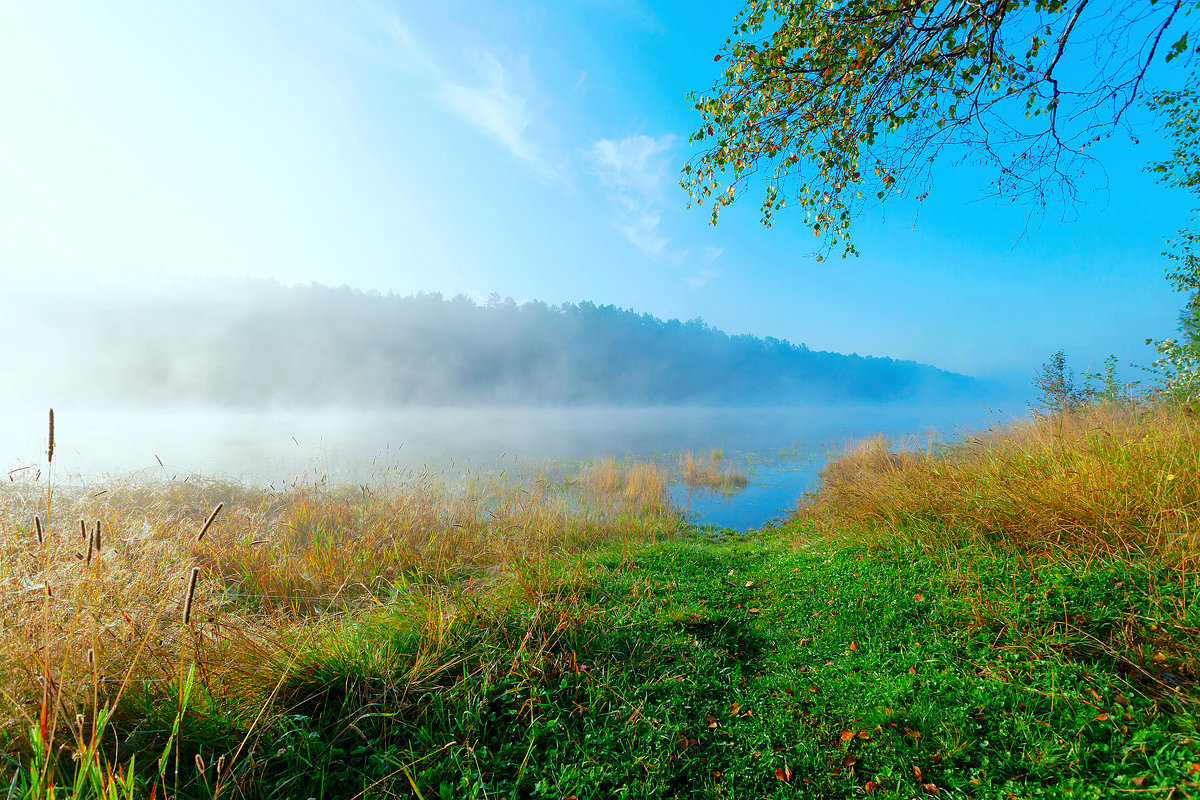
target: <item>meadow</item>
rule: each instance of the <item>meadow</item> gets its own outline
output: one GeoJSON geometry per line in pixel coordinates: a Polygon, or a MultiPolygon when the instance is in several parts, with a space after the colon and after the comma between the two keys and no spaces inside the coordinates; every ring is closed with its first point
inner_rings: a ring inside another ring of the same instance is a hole
{"type": "Polygon", "coordinates": [[[354,486],[315,480],[278,490],[232,482],[127,478],[56,487],[49,465],[15,472],[0,490],[2,641],[0,648],[0,739],[11,797],[595,797],[1189,797],[1200,779],[1196,681],[1200,666],[1196,515],[1200,500],[1200,420],[1171,405],[1109,404],[1008,425],[941,444],[907,448],[879,438],[848,448],[825,466],[820,485],[785,521],[749,533],[693,528],[670,502],[669,486],[691,466],[718,489],[729,465],[713,454],[681,454],[675,462],[607,459],[526,473],[387,471],[354,486]]]}

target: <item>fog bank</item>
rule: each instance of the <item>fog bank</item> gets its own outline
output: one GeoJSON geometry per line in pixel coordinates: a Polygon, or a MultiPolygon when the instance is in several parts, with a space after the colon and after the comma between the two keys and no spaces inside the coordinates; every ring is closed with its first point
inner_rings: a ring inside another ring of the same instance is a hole
{"type": "Polygon", "coordinates": [[[309,407],[496,406],[794,405],[798,403],[932,401],[946,403],[982,396],[987,387],[972,378],[909,361],[822,352],[778,339],[728,334],[697,320],[683,322],[585,302],[556,306],[494,297],[482,306],[462,296],[447,300],[438,295],[395,296],[316,286],[288,288],[275,284],[243,281],[205,284],[169,297],[44,295],[11,302],[6,323],[23,347],[3,368],[14,395],[98,407],[309,407]]]}

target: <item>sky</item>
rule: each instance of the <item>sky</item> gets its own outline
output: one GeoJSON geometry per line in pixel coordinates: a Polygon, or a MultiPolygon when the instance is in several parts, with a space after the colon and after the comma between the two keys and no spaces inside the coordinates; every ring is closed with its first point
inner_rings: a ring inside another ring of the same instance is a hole
{"type": "Polygon", "coordinates": [[[488,0],[425,2],[212,2],[34,3],[0,0],[0,290],[183,291],[196,279],[249,277],[299,285],[312,282],[388,292],[608,304],[834,351],[912,359],[977,376],[1024,380],[1055,350],[1065,349],[1077,369],[1095,369],[1111,353],[1124,364],[1152,359],[1144,339],[1171,336],[1182,300],[1164,281],[1163,241],[1186,223],[1190,197],[1158,188],[1141,167],[1166,150],[1146,114],[1134,115],[1137,142],[1119,135],[1096,150],[1103,166],[1083,181],[1082,204],[1031,216],[1029,207],[987,197],[989,174],[969,164],[938,164],[929,199],[869,210],[853,223],[858,258],[817,260],[812,232],[785,209],[770,229],[760,224],[753,192],[710,226],[707,210],[691,208],[677,180],[699,117],[685,96],[709,88],[720,72],[713,57],[731,31],[739,3],[697,0],[488,0]]]}

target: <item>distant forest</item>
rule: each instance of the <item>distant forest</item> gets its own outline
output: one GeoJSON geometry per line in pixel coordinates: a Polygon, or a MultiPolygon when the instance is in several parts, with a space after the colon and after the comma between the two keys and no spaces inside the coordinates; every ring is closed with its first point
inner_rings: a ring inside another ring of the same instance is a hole
{"type": "Polygon", "coordinates": [[[778,339],[726,334],[698,320],[683,322],[587,302],[557,306],[494,297],[482,306],[465,297],[379,295],[345,288],[256,286],[252,292],[236,286],[217,303],[210,295],[95,315],[90,337],[98,346],[99,390],[125,400],[241,406],[346,404],[368,406],[416,404],[482,405],[786,404],[804,402],[958,399],[981,391],[976,380],[914,362],[816,351],[778,339]]]}

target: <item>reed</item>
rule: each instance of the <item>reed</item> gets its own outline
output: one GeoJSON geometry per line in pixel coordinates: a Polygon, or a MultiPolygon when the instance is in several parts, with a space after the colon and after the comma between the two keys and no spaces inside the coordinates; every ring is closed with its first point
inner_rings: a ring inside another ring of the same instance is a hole
{"type": "Polygon", "coordinates": [[[714,448],[706,455],[700,455],[690,450],[683,451],[676,457],[676,464],[681,480],[691,490],[702,489],[732,494],[745,488],[748,483],[748,475],[725,459],[723,451],[714,448]]]}

